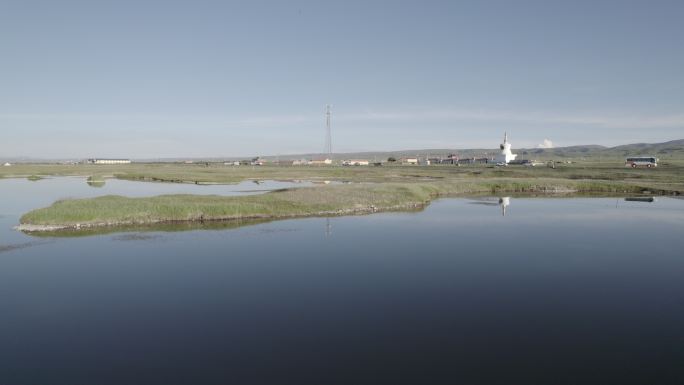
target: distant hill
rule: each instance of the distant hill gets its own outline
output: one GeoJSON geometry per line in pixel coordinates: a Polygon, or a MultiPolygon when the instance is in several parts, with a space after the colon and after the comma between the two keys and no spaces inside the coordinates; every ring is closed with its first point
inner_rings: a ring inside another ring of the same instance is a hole
{"type": "Polygon", "coordinates": [[[640,143],[624,145],[613,147],[607,147],[592,145],[550,148],[552,149],[525,149],[517,151],[527,152],[528,155],[544,159],[555,158],[592,158],[596,157],[613,158],[621,158],[629,156],[647,155],[651,155],[663,158],[684,158],[684,139],[680,139],[661,143],[640,143]]]}
{"type": "Polygon", "coordinates": [[[541,148],[523,149],[516,151],[519,153],[528,153],[526,154],[546,158],[578,158],[597,155],[604,153],[609,149],[605,147],[597,145],[577,145],[579,146],[574,146],[551,148],[541,148]]]}
{"type": "Polygon", "coordinates": [[[610,150],[617,152],[621,152],[622,155],[626,155],[628,152],[639,151],[646,153],[658,155],[659,154],[663,154],[684,153],[684,139],[665,142],[653,144],[643,143],[619,146],[613,148],[610,150]]]}

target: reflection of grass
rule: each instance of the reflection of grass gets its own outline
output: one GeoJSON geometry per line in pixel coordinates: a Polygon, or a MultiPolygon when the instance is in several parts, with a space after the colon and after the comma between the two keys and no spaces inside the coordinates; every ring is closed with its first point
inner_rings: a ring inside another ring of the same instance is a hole
{"type": "Polygon", "coordinates": [[[31,175],[27,177],[27,180],[32,181],[38,181],[44,179],[43,177],[36,175],[31,175]]]}
{"type": "Polygon", "coordinates": [[[103,176],[99,175],[92,175],[87,178],[87,182],[100,182],[104,183],[105,182],[105,178],[103,176]]]}
{"type": "Polygon", "coordinates": [[[45,242],[29,242],[25,243],[17,244],[12,244],[6,245],[0,244],[0,253],[13,251],[30,247],[43,244],[45,242]]]}
{"type": "Polygon", "coordinates": [[[34,232],[30,234],[34,236],[52,238],[52,237],[63,238],[70,238],[126,232],[137,233],[127,237],[118,238],[115,240],[133,240],[156,239],[155,236],[145,234],[152,232],[176,232],[202,230],[221,230],[230,229],[270,222],[272,220],[264,219],[240,219],[236,220],[217,221],[199,222],[168,222],[152,224],[126,225],[101,227],[85,227],[77,230],[73,229],[68,229],[46,232],[34,232]]]}
{"type": "Polygon", "coordinates": [[[106,183],[104,177],[96,175],[92,175],[88,177],[86,181],[89,186],[93,187],[97,187],[97,188],[105,186],[106,183]]]}
{"type": "Polygon", "coordinates": [[[499,179],[478,181],[366,184],[332,185],[277,191],[261,195],[244,196],[169,195],[141,198],[129,198],[118,196],[106,196],[97,198],[59,201],[49,207],[32,211],[20,218],[22,224],[38,225],[79,226],[85,228],[92,226],[135,225],[167,222],[232,220],[257,218],[270,219],[311,216],[355,214],[422,207],[436,197],[456,194],[499,193],[604,192],[629,193],[639,193],[644,189],[636,185],[614,182],[561,180],[499,179]]]}

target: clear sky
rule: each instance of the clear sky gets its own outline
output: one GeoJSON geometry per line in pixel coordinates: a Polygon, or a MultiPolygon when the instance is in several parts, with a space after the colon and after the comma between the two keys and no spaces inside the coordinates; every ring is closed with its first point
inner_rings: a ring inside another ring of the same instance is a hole
{"type": "Polygon", "coordinates": [[[324,146],[324,104],[333,104],[333,145],[335,151],[497,147],[505,129],[514,147],[533,147],[547,139],[557,145],[592,144],[615,145],[634,142],[656,142],[684,138],[684,1],[575,0],[505,1],[240,1],[62,0],[58,1],[0,0],[0,156],[67,157],[132,157],[237,156],[321,152],[324,146]]]}

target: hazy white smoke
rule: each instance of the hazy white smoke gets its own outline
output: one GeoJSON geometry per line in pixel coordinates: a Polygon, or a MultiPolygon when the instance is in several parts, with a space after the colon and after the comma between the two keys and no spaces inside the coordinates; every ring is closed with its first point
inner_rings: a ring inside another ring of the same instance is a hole
{"type": "Polygon", "coordinates": [[[539,148],[553,148],[554,146],[552,141],[548,139],[544,139],[542,143],[537,146],[539,148]]]}

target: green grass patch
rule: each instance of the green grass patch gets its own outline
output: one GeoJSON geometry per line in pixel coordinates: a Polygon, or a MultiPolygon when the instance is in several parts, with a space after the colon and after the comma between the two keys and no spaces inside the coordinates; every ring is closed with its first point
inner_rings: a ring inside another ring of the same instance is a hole
{"type": "Polygon", "coordinates": [[[118,196],[106,196],[88,199],[61,200],[48,207],[31,211],[21,218],[21,223],[31,225],[84,226],[111,226],[147,224],[170,222],[192,222],[249,219],[257,218],[268,219],[314,216],[360,214],[381,211],[411,209],[424,206],[434,199],[441,196],[473,194],[534,193],[580,193],[584,192],[603,193],[623,193],[638,194],[647,188],[642,186],[618,182],[581,181],[557,179],[499,179],[495,180],[471,180],[412,183],[395,183],[328,185],[305,188],[281,190],[260,195],[242,196],[170,195],[142,198],[130,198],[118,196]]]}

